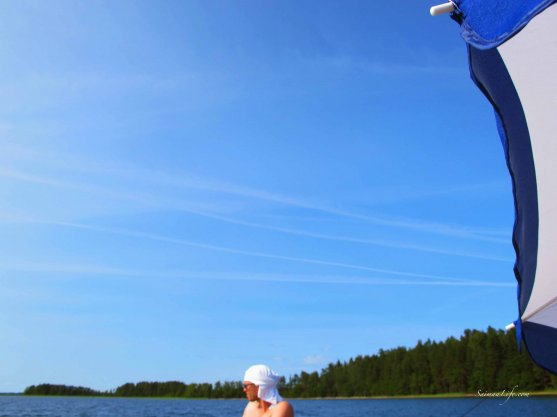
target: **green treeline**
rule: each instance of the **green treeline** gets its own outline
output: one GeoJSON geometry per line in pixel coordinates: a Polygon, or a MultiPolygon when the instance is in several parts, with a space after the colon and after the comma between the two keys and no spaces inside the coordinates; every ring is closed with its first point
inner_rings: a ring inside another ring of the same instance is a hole
{"type": "Polygon", "coordinates": [[[283,391],[288,397],[331,397],[417,395],[452,393],[473,393],[511,389],[516,386],[520,391],[540,391],[557,388],[557,377],[538,367],[533,363],[525,349],[518,353],[515,331],[506,332],[489,328],[486,332],[474,330],[468,330],[458,339],[452,337],[443,342],[420,341],[414,348],[408,349],[401,347],[386,351],[380,350],[378,354],[371,356],[359,356],[344,363],[331,364],[320,372],[308,373],[304,372],[291,378],[283,391]]]}
{"type": "MultiPolygon", "coordinates": [[[[373,356],[359,356],[343,363],[339,361],[317,372],[310,373],[304,372],[290,377],[288,381],[282,378],[280,385],[281,394],[288,398],[376,396],[411,395],[490,392],[516,387],[521,391],[540,391],[557,388],[557,377],[534,365],[525,350],[518,352],[515,331],[506,332],[489,327],[487,331],[468,330],[458,339],[451,337],[443,342],[421,341],[413,348],[409,349],[401,347],[389,350],[381,350],[373,356]]],[[[243,398],[242,381],[193,384],[187,384],[177,381],[164,382],[150,382],[128,383],[108,392],[95,391],[88,388],[46,384],[29,387],[24,391],[24,395],[99,395],[123,397],[235,398],[243,398]]]]}
{"type": "Polygon", "coordinates": [[[130,383],[125,384],[119,387],[114,391],[114,395],[120,397],[172,397],[195,398],[239,398],[243,396],[243,387],[242,382],[218,382],[214,384],[207,383],[195,384],[197,383],[187,384],[175,381],[169,382],[141,382],[136,384],[130,383]]]}
{"type": "Polygon", "coordinates": [[[97,391],[87,388],[62,385],[43,384],[31,386],[25,389],[23,395],[50,395],[73,396],[104,396],[127,397],[161,397],[184,398],[218,398],[222,399],[243,397],[242,382],[218,382],[214,384],[206,383],[196,384],[198,383],[187,384],[177,381],[170,381],[166,382],[149,382],[127,383],[111,391],[97,391]]]}
{"type": "Polygon", "coordinates": [[[103,393],[84,387],[78,387],[62,385],[46,384],[40,384],[42,385],[35,386],[35,385],[28,387],[24,390],[24,395],[53,395],[76,396],[96,396],[103,395],[103,393]]]}

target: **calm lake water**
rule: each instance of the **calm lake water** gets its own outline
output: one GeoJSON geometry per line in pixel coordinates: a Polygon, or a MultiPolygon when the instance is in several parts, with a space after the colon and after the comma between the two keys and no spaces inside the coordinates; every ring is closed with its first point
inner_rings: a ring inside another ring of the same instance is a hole
{"type": "MultiPolygon", "coordinates": [[[[512,398],[503,404],[505,398],[487,399],[476,398],[444,399],[401,399],[359,400],[291,400],[297,417],[358,417],[362,416],[387,417],[519,417],[527,416],[544,417],[557,417],[557,397],[538,397],[536,398],[512,398]]],[[[0,417],[241,417],[246,400],[192,400],[170,399],[145,399],[49,397],[0,396],[0,417]]]]}

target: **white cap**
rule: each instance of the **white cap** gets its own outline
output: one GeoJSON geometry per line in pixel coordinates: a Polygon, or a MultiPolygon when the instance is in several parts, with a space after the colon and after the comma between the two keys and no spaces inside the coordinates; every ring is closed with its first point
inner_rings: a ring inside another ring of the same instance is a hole
{"type": "Polygon", "coordinates": [[[274,405],[282,401],[282,398],[277,390],[276,386],[280,378],[278,374],[273,371],[266,365],[253,365],[245,372],[244,381],[248,381],[258,386],[259,387],[258,394],[259,398],[274,405]]]}

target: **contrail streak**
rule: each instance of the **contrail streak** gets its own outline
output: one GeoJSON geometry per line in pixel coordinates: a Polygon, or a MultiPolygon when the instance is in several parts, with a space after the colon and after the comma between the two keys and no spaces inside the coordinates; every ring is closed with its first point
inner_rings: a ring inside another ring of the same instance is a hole
{"type": "Polygon", "coordinates": [[[227,247],[214,245],[182,239],[119,228],[112,228],[79,223],[56,221],[51,221],[29,220],[37,223],[48,224],[63,227],[67,227],[136,238],[187,246],[206,250],[230,253],[245,256],[272,259],[302,263],[335,267],[400,276],[445,281],[458,282],[463,283],[467,282],[472,283],[476,281],[450,277],[391,270],[371,267],[340,262],[328,261],[316,259],[272,254],[262,252],[250,251],[227,247]]]}
{"type": "MultiPolygon", "coordinates": [[[[134,170],[128,171],[114,168],[96,169],[89,167],[85,171],[91,171],[107,175],[117,175],[131,180],[168,186],[195,189],[250,198],[277,203],[293,207],[303,208],[333,215],[357,220],[376,225],[424,232],[448,236],[498,243],[507,244],[508,240],[487,236],[484,231],[478,231],[470,228],[412,219],[394,219],[365,215],[312,203],[295,198],[270,192],[232,184],[221,183],[197,178],[189,179],[179,178],[155,172],[144,172],[144,170],[134,170]]],[[[15,170],[0,169],[0,175],[22,181],[34,182],[45,185],[83,190],[91,192],[100,192],[115,196],[121,193],[87,185],[82,185],[29,174],[15,170]]],[[[122,193],[119,197],[146,200],[147,199],[130,196],[122,193]]]]}
{"type": "Polygon", "coordinates": [[[385,286],[461,286],[484,287],[514,287],[514,283],[500,283],[496,282],[467,280],[457,281],[448,280],[444,281],[430,280],[412,280],[381,278],[366,278],[350,276],[314,276],[241,273],[222,273],[179,271],[132,270],[128,269],[93,265],[73,264],[39,263],[26,262],[28,263],[0,263],[0,267],[4,270],[14,270],[30,272],[76,274],[115,276],[135,278],[156,278],[179,279],[212,280],[268,282],[282,282],[306,284],[331,284],[385,286]]]}

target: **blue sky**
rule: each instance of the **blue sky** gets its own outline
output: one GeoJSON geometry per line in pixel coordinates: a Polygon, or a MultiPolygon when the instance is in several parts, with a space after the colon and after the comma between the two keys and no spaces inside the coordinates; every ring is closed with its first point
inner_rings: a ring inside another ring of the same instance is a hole
{"type": "Polygon", "coordinates": [[[425,340],[458,336],[467,328],[503,327],[517,316],[511,235],[514,213],[510,180],[490,107],[469,79],[465,46],[449,16],[430,18],[428,11],[433,4],[398,0],[380,3],[357,1],[172,1],[12,2],[3,5],[0,29],[0,323],[0,392],[20,391],[29,385],[47,382],[111,389],[126,382],[174,380],[197,382],[240,379],[248,365],[265,362],[284,375],[321,369],[331,362],[425,340]]]}

